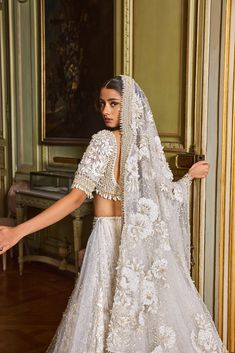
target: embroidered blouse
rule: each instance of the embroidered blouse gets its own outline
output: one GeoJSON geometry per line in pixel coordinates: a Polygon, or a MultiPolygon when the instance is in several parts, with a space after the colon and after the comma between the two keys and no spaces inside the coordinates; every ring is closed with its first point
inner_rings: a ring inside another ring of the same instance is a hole
{"type": "Polygon", "coordinates": [[[91,140],[78,166],[71,188],[77,188],[85,192],[88,198],[93,198],[92,192],[94,192],[107,199],[114,200],[121,200],[121,189],[115,178],[114,171],[115,163],[117,155],[117,146],[116,139],[113,133],[108,130],[101,130],[101,131],[93,135],[91,140]]]}

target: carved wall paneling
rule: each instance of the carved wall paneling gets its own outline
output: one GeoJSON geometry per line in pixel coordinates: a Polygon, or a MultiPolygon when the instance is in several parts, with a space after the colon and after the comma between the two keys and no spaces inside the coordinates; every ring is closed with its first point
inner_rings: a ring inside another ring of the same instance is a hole
{"type": "Polygon", "coordinates": [[[224,6],[224,49],[222,53],[223,57],[223,66],[222,91],[223,100],[222,105],[222,124],[221,140],[222,144],[221,149],[221,175],[220,198],[220,223],[219,256],[219,282],[218,305],[218,314],[219,334],[227,341],[227,320],[225,316],[227,311],[227,269],[223,267],[226,260],[226,267],[227,267],[227,263],[225,256],[228,239],[228,223],[227,202],[226,181],[228,177],[227,162],[228,164],[228,147],[227,143],[228,139],[228,93],[229,71],[229,58],[230,36],[231,6],[231,0],[228,0],[224,6]]]}
{"type": "Polygon", "coordinates": [[[206,304],[215,320],[217,311],[216,305],[218,284],[217,283],[218,272],[216,264],[217,252],[217,247],[218,215],[217,217],[219,196],[218,185],[219,181],[218,168],[220,142],[219,135],[219,131],[221,130],[219,112],[220,111],[219,104],[215,104],[218,100],[218,94],[220,86],[220,57],[221,53],[222,9],[222,5],[220,0],[214,0],[208,3],[208,8],[205,10],[211,14],[206,16],[206,23],[209,23],[210,32],[209,35],[209,44],[207,39],[204,55],[208,57],[207,51],[209,50],[209,62],[207,64],[208,70],[205,70],[204,77],[205,96],[204,101],[207,102],[203,110],[203,115],[206,116],[206,122],[207,126],[206,130],[207,134],[206,139],[207,140],[206,147],[202,140],[203,150],[206,154],[206,158],[210,163],[210,172],[206,180],[205,191],[205,223],[201,222],[201,227],[204,227],[202,235],[201,244],[204,248],[202,254],[204,258],[204,269],[200,276],[204,276],[203,287],[203,297],[206,304]]]}
{"type": "Polygon", "coordinates": [[[123,46],[123,1],[118,0],[120,1],[115,1],[115,8],[114,23],[115,29],[114,27],[115,39],[114,52],[114,56],[115,64],[114,62],[115,75],[121,74],[124,71],[122,70],[123,64],[123,57],[122,59],[123,46]]]}
{"type": "MultiPolygon", "coordinates": [[[[133,10],[134,23],[133,30],[133,75],[144,89],[149,100],[165,150],[171,152],[175,150],[182,151],[187,149],[185,133],[186,133],[185,122],[187,118],[185,113],[186,92],[192,88],[192,86],[186,87],[186,62],[190,70],[191,64],[188,60],[188,51],[187,46],[191,44],[188,39],[189,33],[192,28],[195,31],[194,19],[197,13],[194,11],[194,18],[189,18],[189,2],[184,0],[180,1],[156,1],[150,0],[147,9],[142,1],[134,1],[133,10]]],[[[192,93],[190,90],[187,98],[192,99],[192,93]]],[[[192,53],[195,53],[195,49],[191,45],[192,53]]]]}
{"type": "MultiPolygon", "coordinates": [[[[206,142],[205,121],[207,117],[203,112],[207,103],[204,98],[206,86],[203,81],[208,69],[207,56],[206,58],[204,48],[205,50],[208,33],[208,22],[205,17],[209,14],[206,10],[206,3],[202,0],[198,0],[196,10],[198,14],[196,21],[196,30],[195,47],[196,51],[195,56],[195,76],[194,91],[195,103],[193,107],[194,120],[192,125],[193,135],[193,141],[197,153],[205,153],[204,148],[206,142]]],[[[204,277],[203,278],[204,270],[204,230],[205,208],[205,185],[204,181],[194,183],[194,187],[192,199],[193,205],[192,216],[193,220],[192,227],[192,233],[193,255],[195,265],[192,270],[192,275],[197,285],[199,292],[203,297],[204,277]]]]}
{"type": "Polygon", "coordinates": [[[0,170],[4,170],[5,168],[5,148],[4,146],[0,146],[0,170]]]}
{"type": "MultiPolygon", "coordinates": [[[[209,10],[210,2],[206,5],[204,1],[187,1],[173,2],[149,1],[147,9],[142,2],[138,0],[134,2],[130,1],[123,1],[123,57],[125,61],[123,65],[123,72],[127,74],[133,74],[148,96],[154,116],[158,117],[157,126],[170,164],[174,169],[173,158],[176,152],[188,151],[192,144],[196,144],[196,152],[200,154],[206,143],[205,124],[206,114],[205,108],[206,100],[206,92],[203,87],[203,73],[208,65],[208,58],[203,46],[208,42],[209,10]],[[173,108],[170,100],[166,101],[169,89],[165,83],[167,81],[166,76],[171,68],[175,78],[174,85],[175,92],[173,96],[175,104],[173,108]],[[176,46],[175,51],[171,52],[173,42],[176,46]],[[161,84],[156,81],[161,78],[161,84]],[[161,72],[156,71],[160,66],[161,72]],[[132,32],[132,40],[129,39],[132,32]],[[163,107],[160,109],[160,102],[163,107]],[[174,31],[170,28],[174,26],[174,31]]],[[[193,194],[192,241],[194,250],[193,254],[194,258],[193,277],[201,292],[203,287],[203,252],[200,259],[200,253],[203,249],[203,239],[199,240],[203,235],[203,224],[204,210],[205,196],[203,184],[197,184],[193,194]]],[[[180,177],[180,170],[175,172],[180,177]]]]}
{"type": "Polygon", "coordinates": [[[0,216],[6,216],[6,197],[7,191],[11,182],[11,165],[10,161],[11,155],[10,132],[9,105],[8,77],[9,73],[8,58],[8,49],[7,8],[7,2],[1,2],[0,5],[0,216]]]}
{"type": "Polygon", "coordinates": [[[231,182],[230,186],[231,190],[230,203],[230,221],[229,238],[228,261],[228,334],[227,332],[228,340],[228,346],[231,352],[235,352],[235,46],[234,49],[234,53],[233,76],[233,110],[232,115],[233,115],[232,138],[232,152],[231,159],[232,163],[231,170],[231,182]]]}
{"type": "Polygon", "coordinates": [[[221,336],[228,346],[229,351],[235,352],[235,274],[234,270],[235,248],[235,215],[234,211],[235,189],[235,163],[234,159],[235,137],[235,2],[231,0],[227,0],[224,4],[223,10],[223,45],[221,53],[221,88],[220,92],[221,116],[221,125],[220,136],[221,140],[220,159],[220,179],[218,185],[218,190],[220,195],[218,215],[219,224],[218,239],[219,248],[218,251],[219,281],[218,302],[218,317],[219,331],[221,336]]]}
{"type": "Polygon", "coordinates": [[[36,170],[40,164],[40,149],[38,145],[38,116],[39,112],[38,97],[38,59],[37,51],[38,37],[38,31],[36,19],[37,17],[37,2],[27,1],[22,2],[9,0],[9,18],[10,40],[11,85],[11,95],[12,117],[13,126],[12,127],[12,132],[14,144],[14,164],[15,172],[24,173],[28,173],[32,170],[36,170]]]}

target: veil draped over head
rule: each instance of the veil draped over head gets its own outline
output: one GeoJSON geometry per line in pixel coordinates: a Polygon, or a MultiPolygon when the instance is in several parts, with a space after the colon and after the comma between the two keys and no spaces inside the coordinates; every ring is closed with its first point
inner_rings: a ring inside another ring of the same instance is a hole
{"type": "MultiPolygon", "coordinates": [[[[122,76],[123,87],[121,119],[121,178],[123,197],[123,224],[117,271],[117,278],[108,336],[108,352],[144,353],[180,352],[175,345],[177,333],[176,326],[179,334],[186,335],[186,326],[191,327],[191,338],[197,348],[197,334],[193,320],[189,323],[182,318],[183,323],[179,320],[184,314],[185,307],[175,303],[185,301],[179,288],[183,282],[194,294],[185,305],[191,314],[196,316],[199,312],[209,323],[207,332],[211,333],[212,340],[214,327],[207,310],[200,301],[200,309],[198,305],[199,296],[191,280],[189,268],[190,258],[189,196],[190,177],[187,175],[175,183],[172,174],[167,164],[148,101],[144,93],[135,81],[127,76],[122,76]]],[[[185,352],[191,352],[192,345],[185,344],[185,352]]],[[[220,352],[220,350],[208,350],[208,352],[220,352]]],[[[197,352],[205,352],[198,348],[197,352]]]]}

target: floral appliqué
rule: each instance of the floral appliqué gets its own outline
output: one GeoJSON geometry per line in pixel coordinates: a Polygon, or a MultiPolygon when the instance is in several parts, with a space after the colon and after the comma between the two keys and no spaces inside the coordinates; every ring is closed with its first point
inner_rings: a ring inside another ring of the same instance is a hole
{"type": "Polygon", "coordinates": [[[195,330],[192,331],[191,336],[192,344],[196,351],[196,352],[201,353],[219,353],[217,342],[213,334],[213,329],[211,323],[206,319],[205,315],[201,314],[196,314],[195,319],[196,324],[198,329],[196,333],[195,330]]]}
{"type": "Polygon", "coordinates": [[[128,226],[128,231],[130,235],[133,239],[137,241],[146,239],[151,236],[153,235],[153,228],[151,222],[149,222],[149,218],[145,215],[140,213],[135,213],[131,215],[130,214],[130,218],[128,226]]]}
{"type": "Polygon", "coordinates": [[[128,159],[126,163],[126,172],[127,174],[125,183],[126,189],[129,192],[133,192],[138,190],[139,184],[138,162],[138,154],[136,153],[129,158],[128,159]]]}
{"type": "Polygon", "coordinates": [[[157,337],[157,339],[159,343],[151,353],[165,353],[166,351],[167,350],[173,348],[175,344],[176,340],[176,336],[175,332],[171,327],[164,325],[163,325],[158,328],[157,337]]]}

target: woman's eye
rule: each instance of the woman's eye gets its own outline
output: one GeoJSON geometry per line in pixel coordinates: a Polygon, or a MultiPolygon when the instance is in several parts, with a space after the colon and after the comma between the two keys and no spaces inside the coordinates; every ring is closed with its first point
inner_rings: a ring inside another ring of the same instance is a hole
{"type": "Polygon", "coordinates": [[[113,107],[117,105],[119,103],[115,102],[111,102],[111,106],[113,107]]]}

